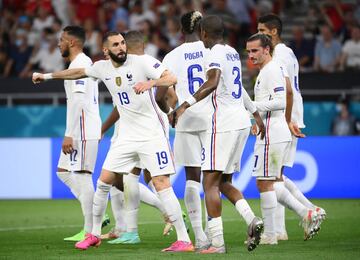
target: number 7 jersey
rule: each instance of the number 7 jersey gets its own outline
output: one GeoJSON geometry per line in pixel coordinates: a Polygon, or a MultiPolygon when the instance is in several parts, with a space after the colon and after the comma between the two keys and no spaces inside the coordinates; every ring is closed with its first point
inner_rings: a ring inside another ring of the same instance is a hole
{"type": "Polygon", "coordinates": [[[210,104],[212,112],[211,113],[210,126],[209,130],[213,133],[218,132],[223,132],[247,128],[251,126],[250,119],[248,113],[245,109],[242,92],[243,92],[241,77],[241,63],[239,55],[235,49],[227,45],[217,44],[211,48],[209,55],[205,58],[205,70],[206,72],[212,69],[217,69],[221,70],[221,75],[219,83],[216,90],[211,95],[211,100],[210,104]]]}

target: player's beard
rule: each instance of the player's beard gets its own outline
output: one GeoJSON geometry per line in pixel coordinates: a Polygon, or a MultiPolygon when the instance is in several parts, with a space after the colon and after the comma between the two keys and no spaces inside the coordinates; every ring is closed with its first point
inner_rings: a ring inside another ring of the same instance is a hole
{"type": "Polygon", "coordinates": [[[121,65],[126,61],[127,57],[127,53],[126,51],[124,55],[120,57],[115,54],[109,50],[108,52],[110,57],[112,60],[120,65],[121,65]]]}
{"type": "Polygon", "coordinates": [[[63,58],[68,58],[70,54],[70,51],[68,47],[65,49],[64,50],[61,54],[63,58]]]}

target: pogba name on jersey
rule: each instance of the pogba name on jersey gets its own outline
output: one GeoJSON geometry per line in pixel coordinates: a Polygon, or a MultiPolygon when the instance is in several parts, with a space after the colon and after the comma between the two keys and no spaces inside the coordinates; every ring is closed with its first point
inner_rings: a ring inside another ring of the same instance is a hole
{"type": "Polygon", "coordinates": [[[203,54],[202,51],[198,51],[200,52],[185,53],[184,56],[185,60],[191,60],[201,58],[203,58],[203,54]]]}

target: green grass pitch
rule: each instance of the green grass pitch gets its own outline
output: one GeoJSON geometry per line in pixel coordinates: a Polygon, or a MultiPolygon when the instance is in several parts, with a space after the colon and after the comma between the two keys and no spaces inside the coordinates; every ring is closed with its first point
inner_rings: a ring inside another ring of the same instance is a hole
{"type": "MultiPolygon", "coordinates": [[[[360,259],[360,200],[318,200],[314,202],[326,209],[328,217],[322,226],[320,233],[314,239],[304,242],[302,229],[298,225],[299,219],[287,209],[286,218],[289,241],[280,241],[277,246],[259,246],[254,252],[248,252],[243,242],[246,236],[246,228],[245,224],[233,207],[228,201],[224,201],[223,210],[224,234],[228,253],[224,255],[201,255],[193,253],[161,253],[160,251],[176,239],[174,232],[169,236],[163,238],[162,233],[163,226],[160,213],[155,209],[142,204],[140,210],[139,223],[139,231],[142,243],[137,245],[109,245],[105,240],[99,248],[91,248],[85,252],[74,249],[74,243],[61,241],[64,237],[72,235],[81,229],[82,220],[80,206],[76,200],[12,200],[8,201],[0,201],[0,259],[125,259],[137,259],[141,260],[156,259],[267,259],[360,259]]],[[[260,211],[258,200],[249,200],[254,212],[259,215],[260,211]]],[[[111,215],[110,206],[107,212],[111,215]]],[[[104,231],[108,231],[109,227],[106,227],[104,231]]]]}

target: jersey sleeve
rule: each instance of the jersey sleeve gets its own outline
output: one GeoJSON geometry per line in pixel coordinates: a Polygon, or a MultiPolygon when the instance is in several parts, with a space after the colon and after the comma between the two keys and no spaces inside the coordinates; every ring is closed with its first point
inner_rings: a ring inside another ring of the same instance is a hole
{"type": "Polygon", "coordinates": [[[262,112],[271,111],[281,110],[285,109],[286,105],[286,82],[280,70],[281,69],[273,69],[268,71],[267,84],[268,90],[271,96],[271,99],[269,100],[260,101],[254,102],[254,104],[258,110],[262,112]]]}
{"type": "Polygon", "coordinates": [[[245,88],[243,87],[242,86],[243,99],[245,108],[252,114],[256,112],[256,107],[253,103],[253,102],[250,98],[245,88]]]}
{"type": "Polygon", "coordinates": [[[91,77],[97,79],[101,79],[101,68],[103,64],[99,61],[92,64],[92,65],[85,68],[85,74],[89,77],[91,77]]]}
{"type": "Polygon", "coordinates": [[[146,77],[150,78],[151,79],[156,79],[160,78],[163,73],[166,69],[166,67],[158,60],[149,55],[144,55],[141,60],[139,60],[144,70],[146,77]]]}
{"type": "Polygon", "coordinates": [[[217,51],[216,52],[216,48],[212,48],[208,53],[205,58],[205,62],[206,74],[209,70],[214,69],[219,69],[221,72],[222,70],[222,65],[221,63],[222,59],[221,52],[217,51]]]}

